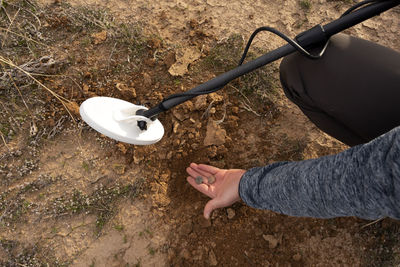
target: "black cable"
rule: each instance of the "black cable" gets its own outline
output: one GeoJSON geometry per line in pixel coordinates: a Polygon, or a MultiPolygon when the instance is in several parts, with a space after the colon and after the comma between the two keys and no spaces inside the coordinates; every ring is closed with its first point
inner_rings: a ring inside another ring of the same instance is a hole
{"type": "MultiPolygon", "coordinates": [[[[297,42],[281,32],[271,27],[265,26],[257,29],[253,32],[248,41],[245,48],[241,58],[239,61],[238,66],[242,65],[246,57],[251,45],[253,40],[259,32],[266,31],[273,33],[277,35],[283,39],[288,43],[294,47],[297,51],[306,57],[312,59],[318,59],[322,57],[325,52],[327,47],[329,43],[328,39],[324,46],[318,54],[314,55],[309,52],[297,42]]],[[[186,96],[190,96],[194,97],[197,96],[211,93],[215,92],[219,90],[227,84],[223,85],[223,86],[208,90],[200,92],[186,92],[173,94],[164,99],[160,104],[168,100],[179,97],[186,96]]],[[[344,12],[340,17],[343,17],[360,8],[366,5],[388,0],[365,0],[356,4],[344,12]]]]}
{"type": "Polygon", "coordinates": [[[343,17],[349,14],[359,8],[368,4],[377,2],[382,1],[387,1],[385,0],[365,0],[361,2],[356,4],[355,5],[351,7],[343,13],[340,17],[343,17]]]}

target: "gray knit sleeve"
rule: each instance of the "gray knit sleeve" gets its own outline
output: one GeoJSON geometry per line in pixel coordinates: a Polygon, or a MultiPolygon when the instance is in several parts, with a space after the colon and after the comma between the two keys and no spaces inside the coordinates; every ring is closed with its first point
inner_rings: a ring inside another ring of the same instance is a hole
{"type": "Polygon", "coordinates": [[[343,216],[355,216],[366,219],[374,219],[385,217],[400,219],[400,126],[379,137],[368,143],[351,148],[339,154],[308,160],[296,162],[279,162],[263,167],[252,168],[243,175],[239,185],[239,194],[243,201],[251,207],[262,209],[266,209],[293,216],[302,216],[324,218],[329,218],[343,216]]]}

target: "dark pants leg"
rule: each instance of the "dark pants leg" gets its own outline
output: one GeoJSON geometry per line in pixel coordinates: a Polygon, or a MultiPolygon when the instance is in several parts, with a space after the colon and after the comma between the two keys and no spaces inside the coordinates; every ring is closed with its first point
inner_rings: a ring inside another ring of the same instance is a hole
{"type": "Polygon", "coordinates": [[[310,60],[297,53],[284,57],[280,67],[280,76],[282,85],[287,97],[301,108],[304,114],[318,127],[323,131],[343,142],[351,146],[367,142],[395,127],[400,125],[400,53],[393,50],[368,41],[342,34],[332,36],[331,41],[323,58],[316,60],[310,60]]]}

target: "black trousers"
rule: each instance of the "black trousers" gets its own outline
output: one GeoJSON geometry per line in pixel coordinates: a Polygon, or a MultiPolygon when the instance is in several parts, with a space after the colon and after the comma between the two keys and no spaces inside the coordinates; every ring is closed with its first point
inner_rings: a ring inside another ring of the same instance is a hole
{"type": "Polygon", "coordinates": [[[311,60],[297,53],[284,57],[280,67],[280,78],[286,96],[297,105],[314,124],[323,131],[348,145],[352,146],[367,142],[395,127],[400,125],[400,53],[393,50],[368,41],[343,34],[339,34],[332,37],[325,54],[321,59],[311,60]]]}

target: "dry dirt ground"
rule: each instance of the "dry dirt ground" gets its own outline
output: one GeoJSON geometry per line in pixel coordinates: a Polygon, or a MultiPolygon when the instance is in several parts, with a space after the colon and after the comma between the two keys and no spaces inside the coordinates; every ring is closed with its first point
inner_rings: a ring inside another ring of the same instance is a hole
{"type": "MultiPolygon", "coordinates": [[[[289,217],[268,211],[254,210],[241,203],[214,212],[210,221],[202,219],[202,208],[208,199],[187,185],[185,169],[190,162],[207,163],[224,168],[249,168],[277,161],[306,159],[341,152],[347,147],[316,129],[298,109],[284,98],[278,80],[278,62],[232,82],[218,93],[196,98],[159,116],[165,128],[165,137],[155,145],[143,147],[118,143],[92,130],[79,120],[78,107],[85,99],[96,95],[116,97],[151,107],[170,94],[187,90],[235,66],[243,49],[243,41],[259,26],[272,26],[292,36],[318,23],[325,23],[337,17],[350,6],[352,1],[248,1],[203,0],[145,1],[121,0],[110,1],[82,0],[60,1],[5,0],[1,2],[0,73],[1,134],[0,163],[0,266],[397,266],[400,262],[400,222],[388,219],[373,222],[352,218],[341,218],[325,220],[289,217]]],[[[400,50],[400,12],[398,8],[348,30],[352,34],[400,50]]],[[[282,45],[282,41],[268,34],[261,34],[252,49],[251,57],[282,45]]]]}

